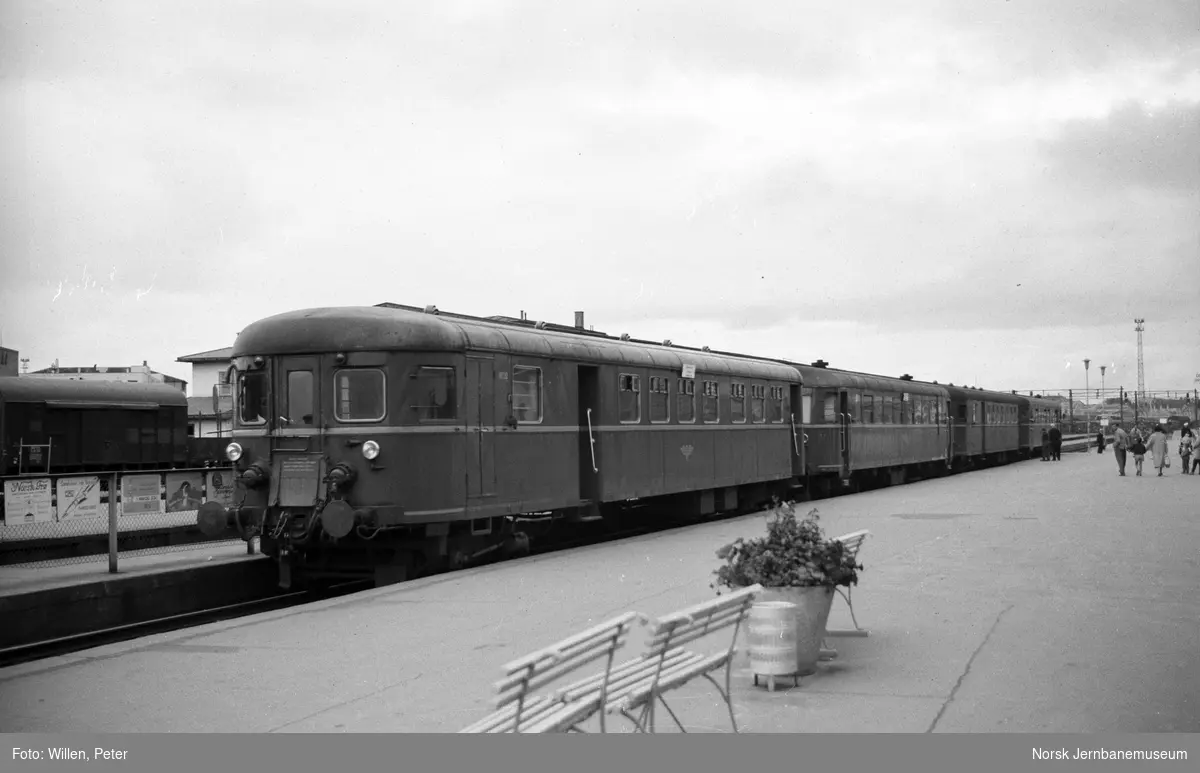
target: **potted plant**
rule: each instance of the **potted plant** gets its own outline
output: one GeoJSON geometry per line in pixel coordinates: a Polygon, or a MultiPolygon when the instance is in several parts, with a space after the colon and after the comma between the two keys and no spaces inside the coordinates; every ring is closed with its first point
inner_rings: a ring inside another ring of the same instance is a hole
{"type": "Polygon", "coordinates": [[[839,541],[826,538],[819,524],[819,512],[814,508],[803,518],[798,518],[792,501],[773,506],[768,519],[766,536],[747,540],[740,538],[718,550],[716,554],[724,563],[716,571],[715,588],[719,595],[722,587],[733,589],[759,584],[763,586],[762,601],[787,601],[796,606],[797,676],[814,673],[836,587],[857,585],[859,571],[864,569],[839,541]]]}

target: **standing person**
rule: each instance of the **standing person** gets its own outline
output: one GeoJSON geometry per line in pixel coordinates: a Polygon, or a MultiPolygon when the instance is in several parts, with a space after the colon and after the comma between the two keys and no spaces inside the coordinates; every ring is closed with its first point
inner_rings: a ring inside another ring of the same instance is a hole
{"type": "Polygon", "coordinates": [[[1184,434],[1182,434],[1179,444],[1178,452],[1181,458],[1182,464],[1181,474],[1190,474],[1189,470],[1191,458],[1193,451],[1193,439],[1190,433],[1185,429],[1184,434]]]}
{"type": "Polygon", "coordinates": [[[1144,457],[1146,451],[1146,447],[1140,434],[1135,429],[1129,451],[1133,452],[1137,476],[1142,476],[1144,457]]]}
{"type": "Polygon", "coordinates": [[[1047,429],[1043,427],[1041,435],[1041,461],[1045,462],[1049,460],[1049,438],[1047,429]]]}
{"type": "Polygon", "coordinates": [[[1101,455],[1104,451],[1105,445],[1105,438],[1103,428],[1098,430],[1097,437],[1097,453],[1101,455]]]}
{"type": "Polygon", "coordinates": [[[1162,476],[1167,457],[1167,439],[1161,424],[1154,426],[1146,445],[1153,458],[1154,467],[1158,469],[1158,476],[1162,476]]]}
{"type": "Polygon", "coordinates": [[[1118,467],[1120,476],[1125,476],[1126,454],[1126,450],[1129,444],[1129,438],[1119,421],[1115,426],[1113,441],[1114,453],[1118,467]]]}
{"type": "Polygon", "coordinates": [[[1049,433],[1049,437],[1053,461],[1061,461],[1062,433],[1057,425],[1050,427],[1049,433]]]}

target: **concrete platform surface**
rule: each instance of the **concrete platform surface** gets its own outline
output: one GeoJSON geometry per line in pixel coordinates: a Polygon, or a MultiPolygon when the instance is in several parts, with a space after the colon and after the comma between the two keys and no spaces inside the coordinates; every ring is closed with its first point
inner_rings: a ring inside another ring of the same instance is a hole
{"type": "MultiPolygon", "coordinates": [[[[1200,476],[1180,476],[1177,461],[1166,477],[1117,477],[1113,454],[1068,454],[1059,462],[1031,462],[814,503],[830,536],[865,527],[873,532],[859,556],[867,567],[854,594],[858,622],[871,630],[870,638],[835,640],[841,656],[795,687],[769,692],[753,685],[742,655],[733,674],[737,712],[743,732],[1200,732],[1200,476]]],[[[714,550],[737,537],[761,534],[763,518],[751,516],[386,587],[316,604],[90,650],[77,655],[0,670],[0,726],[11,732],[453,732],[485,714],[500,664],[627,609],[657,615],[713,597],[714,550]]],[[[701,680],[678,691],[670,701],[691,732],[729,732],[728,718],[709,684],[701,680]]],[[[842,627],[850,621],[838,599],[829,624],[842,627]]],[[[671,721],[660,712],[660,732],[671,732],[671,721]]],[[[632,658],[643,637],[639,631],[626,655],[632,658]]],[[[719,636],[702,644],[715,649],[728,640],[719,636]]],[[[619,719],[609,730],[628,730],[619,719]]]]}

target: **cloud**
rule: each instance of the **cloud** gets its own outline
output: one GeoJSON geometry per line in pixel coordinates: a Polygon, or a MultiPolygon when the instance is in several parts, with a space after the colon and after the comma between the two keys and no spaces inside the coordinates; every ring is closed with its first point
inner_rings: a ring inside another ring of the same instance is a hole
{"type": "Polygon", "coordinates": [[[1160,109],[1149,109],[1137,102],[1127,102],[1100,120],[1076,119],[1065,124],[1058,136],[1043,143],[1044,151],[1060,178],[1078,185],[1137,187],[1189,194],[1200,192],[1200,102],[1172,102],[1160,109]]]}

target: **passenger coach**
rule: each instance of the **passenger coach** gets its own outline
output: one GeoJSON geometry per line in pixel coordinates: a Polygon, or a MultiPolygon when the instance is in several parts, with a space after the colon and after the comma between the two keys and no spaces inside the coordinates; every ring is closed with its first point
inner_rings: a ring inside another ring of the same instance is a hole
{"type": "Polygon", "coordinates": [[[382,582],[428,565],[459,566],[493,549],[522,550],[513,516],[532,513],[590,521],[611,515],[631,500],[667,497],[698,514],[734,509],[747,497],[763,503],[773,494],[786,494],[802,470],[800,434],[792,409],[802,382],[795,368],[768,360],[615,338],[582,330],[500,318],[483,319],[387,304],[381,307],[327,308],[285,313],[250,324],[234,345],[235,423],[229,454],[239,472],[238,501],[228,514],[217,503],[206,504],[200,520],[213,530],[230,518],[261,532],[263,551],[279,559],[282,585],[289,584],[293,569],[308,576],[356,575],[369,567],[382,582]]]}
{"type": "Polygon", "coordinates": [[[832,369],[821,360],[811,365],[796,365],[803,379],[802,424],[806,435],[805,473],[813,493],[827,493],[843,485],[897,483],[914,474],[924,476],[937,474],[944,465],[949,449],[949,434],[946,422],[947,390],[939,385],[913,381],[909,378],[892,378],[832,369]]]}

